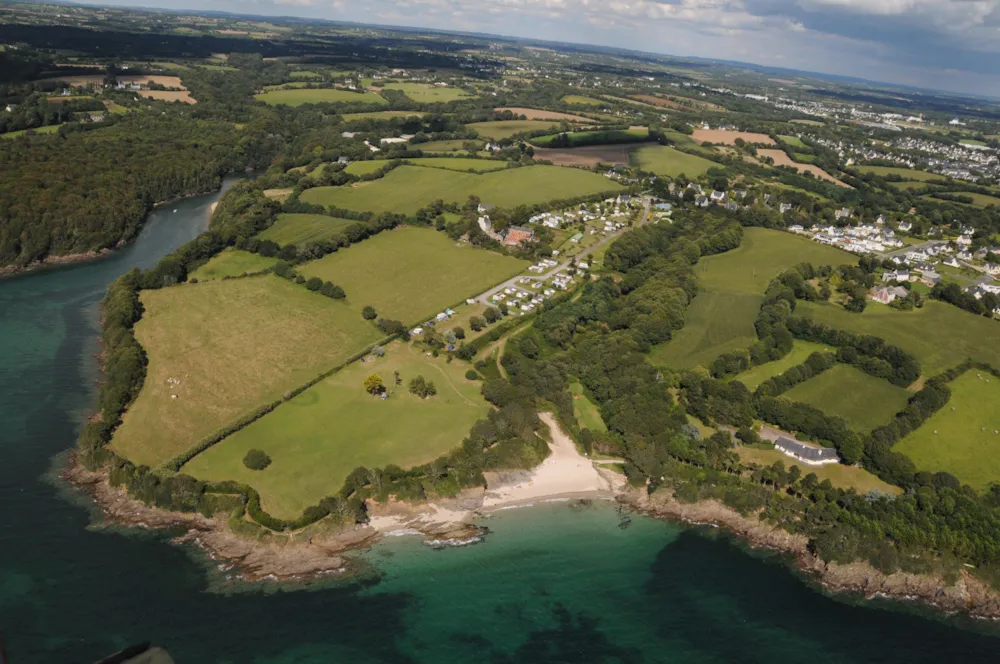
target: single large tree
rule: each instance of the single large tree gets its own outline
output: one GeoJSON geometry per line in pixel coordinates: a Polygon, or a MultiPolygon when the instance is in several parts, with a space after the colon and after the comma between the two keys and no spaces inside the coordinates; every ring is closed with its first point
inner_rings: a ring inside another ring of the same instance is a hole
{"type": "Polygon", "coordinates": [[[382,393],[385,389],[382,379],[378,374],[371,374],[365,379],[364,383],[365,391],[373,395],[373,396],[382,393]]]}

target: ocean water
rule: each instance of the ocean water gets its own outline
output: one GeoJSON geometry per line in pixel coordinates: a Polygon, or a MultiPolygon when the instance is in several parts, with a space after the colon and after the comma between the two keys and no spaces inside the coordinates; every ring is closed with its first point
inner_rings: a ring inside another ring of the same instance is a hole
{"type": "Polygon", "coordinates": [[[830,599],[796,576],[779,556],[748,552],[720,532],[621,514],[609,503],[550,503],[497,513],[486,521],[492,532],[481,545],[435,551],[414,537],[388,538],[361,556],[369,572],[351,580],[334,580],[304,588],[227,585],[197,553],[166,544],[164,534],[133,529],[92,529],[92,508],[53,477],[93,401],[96,381],[97,305],[109,281],[134,265],[146,267],[205,228],[215,194],[171,204],[154,212],[136,243],[112,257],[91,264],[65,267],[0,281],[0,635],[10,663],[88,663],[132,643],[151,641],[167,648],[179,663],[464,662],[699,662],[871,662],[997,662],[1000,658],[1000,630],[989,624],[945,618],[911,605],[830,599]]]}

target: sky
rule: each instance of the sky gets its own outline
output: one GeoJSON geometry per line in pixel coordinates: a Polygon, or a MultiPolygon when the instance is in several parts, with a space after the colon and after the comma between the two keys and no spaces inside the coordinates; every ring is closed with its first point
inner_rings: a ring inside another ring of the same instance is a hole
{"type": "MultiPolygon", "coordinates": [[[[1000,0],[197,0],[137,0],[156,7],[319,18],[366,23],[466,31],[628,48],[671,55],[706,57],[856,77],[920,87],[1000,97],[1000,0]]],[[[136,1],[101,0],[100,4],[137,5],[136,1]]]]}

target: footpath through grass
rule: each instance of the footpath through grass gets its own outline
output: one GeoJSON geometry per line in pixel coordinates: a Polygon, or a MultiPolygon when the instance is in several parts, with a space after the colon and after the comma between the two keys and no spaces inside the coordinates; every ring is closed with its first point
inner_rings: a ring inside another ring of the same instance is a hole
{"type": "Polygon", "coordinates": [[[304,202],[359,211],[413,213],[440,198],[446,202],[465,203],[473,193],[483,202],[501,207],[512,207],[619,190],[620,186],[599,175],[578,169],[553,166],[531,166],[504,170],[483,174],[466,173],[437,168],[404,165],[393,170],[383,178],[350,186],[313,188],[304,192],[301,197],[304,202]]]}
{"type": "Polygon", "coordinates": [[[281,245],[289,244],[302,245],[315,241],[328,240],[337,235],[344,229],[359,222],[354,220],[332,217],[327,215],[315,214],[282,213],[271,227],[259,234],[260,239],[273,241],[281,245]]]}
{"type": "Polygon", "coordinates": [[[674,369],[686,369],[708,364],[724,352],[748,347],[756,338],[753,324],[758,314],[761,300],[769,282],[782,271],[802,262],[810,262],[814,265],[856,263],[856,258],[846,252],[785,232],[758,228],[745,228],[742,246],[723,254],[702,258],[695,269],[699,282],[699,292],[687,310],[685,326],[675,334],[674,339],[658,346],[651,352],[651,360],[656,364],[674,369]]]}
{"type": "Polygon", "coordinates": [[[481,383],[464,378],[468,364],[430,357],[398,342],[389,346],[385,357],[353,364],[286,403],[259,420],[194,458],[182,471],[204,480],[235,480],[248,483],[260,492],[264,509],[278,518],[295,518],[304,508],[339,490],[348,474],[358,466],[377,467],[393,464],[406,468],[426,463],[459,446],[473,423],[488,412],[488,405],[479,394],[481,383]],[[241,461],[250,448],[262,449],[272,458],[272,464],[263,471],[249,471],[241,461]],[[434,383],[439,394],[426,400],[410,394],[406,385],[419,374],[434,383]],[[387,400],[372,397],[363,390],[364,378],[377,372],[392,392],[387,400]],[[394,370],[399,372],[402,386],[394,386],[394,370]]]}
{"type": "Polygon", "coordinates": [[[261,272],[271,268],[279,259],[265,257],[245,251],[233,249],[229,249],[222,252],[194,271],[189,277],[204,281],[233,277],[261,272]]]}
{"type": "Polygon", "coordinates": [[[112,443],[114,449],[137,464],[158,465],[191,448],[214,431],[340,363],[383,335],[344,302],[334,301],[272,274],[250,278],[182,285],[140,293],[145,312],[134,329],[149,358],[147,378],[137,400],[126,413],[112,443]]]}
{"type": "Polygon", "coordinates": [[[984,489],[992,482],[1000,482],[1000,434],[994,433],[1000,430],[1000,380],[987,373],[973,369],[960,376],[949,384],[952,395],[948,403],[915,431],[894,446],[895,451],[910,457],[920,470],[949,472],[960,480],[980,490],[984,489]]]}
{"type": "Polygon", "coordinates": [[[891,421],[895,414],[902,410],[906,405],[911,393],[882,379],[876,378],[852,366],[838,363],[826,371],[796,386],[782,396],[791,400],[811,405],[828,414],[844,418],[852,429],[859,432],[866,432],[891,421]]]}
{"type": "Polygon", "coordinates": [[[346,291],[348,304],[360,320],[360,310],[367,305],[372,305],[381,316],[401,320],[408,324],[420,322],[521,272],[528,266],[529,262],[470,246],[460,246],[441,232],[426,228],[407,227],[385,232],[341,251],[302,266],[299,270],[307,277],[315,276],[342,286],[346,291]]]}

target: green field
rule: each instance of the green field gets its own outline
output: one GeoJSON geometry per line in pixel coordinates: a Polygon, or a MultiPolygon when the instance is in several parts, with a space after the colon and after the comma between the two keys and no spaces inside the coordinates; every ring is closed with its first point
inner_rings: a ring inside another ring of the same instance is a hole
{"type": "Polygon", "coordinates": [[[344,168],[345,172],[351,175],[359,176],[371,174],[383,168],[390,162],[386,160],[368,160],[366,161],[353,161],[344,168]]]}
{"type": "Polygon", "coordinates": [[[701,259],[695,269],[699,282],[699,292],[687,310],[685,326],[675,334],[674,339],[653,349],[651,359],[656,364],[674,369],[685,369],[708,364],[722,353],[748,347],[756,338],[753,324],[758,314],[760,302],[769,282],[782,271],[800,262],[810,262],[816,265],[852,263],[857,259],[845,252],[786,232],[757,228],[746,228],[741,246],[729,252],[701,259]]]}
{"type": "Polygon", "coordinates": [[[411,164],[419,166],[465,172],[474,171],[494,171],[507,168],[507,162],[502,160],[455,157],[425,157],[421,158],[414,158],[406,160],[411,164]]]}
{"type": "Polygon", "coordinates": [[[344,302],[337,302],[273,275],[252,278],[182,285],[140,293],[145,312],[135,327],[136,336],[148,355],[147,377],[136,402],[127,410],[111,444],[114,449],[137,464],[158,465],[193,447],[205,437],[247,413],[328,370],[381,337],[381,333],[344,302]]]}
{"type": "Polygon", "coordinates": [[[606,425],[601,417],[598,407],[586,396],[582,384],[575,382],[570,384],[570,390],[573,395],[574,414],[581,429],[586,428],[594,432],[603,432],[607,431],[606,425]]]}
{"type": "Polygon", "coordinates": [[[947,181],[946,177],[930,172],[899,167],[867,166],[860,165],[856,167],[859,173],[872,173],[878,176],[897,175],[907,180],[913,180],[926,182],[931,181],[947,181]]]}
{"type": "Polygon", "coordinates": [[[568,145],[555,147],[579,147],[595,145],[612,145],[636,143],[650,139],[648,129],[642,128],[640,129],[614,130],[603,130],[583,131],[560,133],[536,137],[529,139],[530,143],[538,147],[554,147],[553,143],[563,137],[568,141],[568,145]]]}
{"type": "Polygon", "coordinates": [[[412,213],[438,199],[448,202],[465,203],[471,194],[477,195],[483,202],[501,207],[513,207],[521,204],[528,205],[621,189],[620,186],[599,175],[578,169],[539,165],[498,171],[494,173],[480,174],[464,173],[435,168],[423,168],[416,166],[400,166],[381,179],[348,187],[320,187],[307,190],[300,196],[304,202],[361,211],[412,213]]]}
{"type": "Polygon", "coordinates": [[[735,376],[732,380],[740,381],[752,391],[765,381],[805,362],[812,353],[828,350],[835,350],[820,344],[799,340],[795,340],[792,351],[783,358],[757,366],[735,376]]]}
{"type": "Polygon", "coordinates": [[[630,152],[630,162],[643,170],[657,174],[676,178],[682,174],[690,178],[695,178],[704,174],[711,168],[720,165],[712,161],[695,155],[683,152],[668,146],[651,145],[639,147],[630,152]]]}
{"type": "Polygon", "coordinates": [[[978,146],[982,147],[987,145],[987,143],[976,139],[967,138],[965,139],[961,139],[958,143],[965,145],[978,146]]]}
{"type": "Polygon", "coordinates": [[[294,79],[305,79],[322,78],[321,74],[312,71],[304,70],[298,70],[290,72],[290,77],[294,79]]]}
{"type": "Polygon", "coordinates": [[[793,153],[793,160],[798,163],[810,164],[814,163],[816,159],[815,155],[806,153],[793,153]]]}
{"type": "Polygon", "coordinates": [[[438,87],[433,85],[416,83],[389,83],[384,86],[384,89],[398,90],[410,99],[419,103],[444,103],[466,98],[473,97],[468,93],[455,87],[438,87]]]}
{"type": "Polygon", "coordinates": [[[882,305],[870,304],[862,314],[854,314],[836,306],[800,302],[796,310],[797,315],[804,315],[837,328],[856,333],[878,336],[914,355],[920,363],[924,376],[932,376],[969,358],[1000,367],[1000,336],[997,322],[971,314],[949,304],[929,300],[923,308],[908,312],[901,312],[882,305]]]}
{"type": "Polygon", "coordinates": [[[794,136],[779,135],[778,138],[784,143],[791,146],[796,147],[803,148],[807,147],[805,143],[799,138],[794,136]]]}
{"type": "Polygon", "coordinates": [[[19,130],[0,134],[0,138],[7,139],[12,139],[27,134],[28,132],[32,132],[38,134],[56,133],[61,125],[47,125],[30,129],[19,130]]]}
{"type": "Polygon", "coordinates": [[[874,377],[852,366],[838,363],[818,376],[801,383],[782,395],[791,400],[811,405],[828,414],[844,418],[852,429],[859,432],[866,432],[878,426],[889,423],[895,415],[905,407],[911,394],[906,389],[893,385],[887,381],[874,377]]]}
{"type": "Polygon", "coordinates": [[[977,489],[984,489],[992,482],[1000,481],[1000,436],[994,432],[1000,429],[1000,380],[989,374],[972,369],[948,384],[952,393],[950,401],[921,426],[894,446],[894,450],[911,458],[919,470],[948,472],[977,489]]]}
{"type": "Polygon", "coordinates": [[[229,249],[222,252],[194,271],[189,277],[204,281],[229,277],[236,277],[246,274],[251,274],[268,270],[277,262],[277,258],[269,258],[245,251],[233,249],[229,249]]]}
{"type": "Polygon", "coordinates": [[[497,140],[508,138],[520,133],[544,130],[558,127],[559,123],[555,121],[523,120],[508,120],[504,121],[481,122],[466,124],[465,128],[476,132],[482,137],[497,140]]]}
{"type": "MultiPolygon", "coordinates": [[[[973,200],[972,206],[983,208],[993,205],[1000,205],[1000,198],[978,193],[959,191],[957,192],[940,192],[943,193],[949,193],[953,195],[968,197],[973,200]]],[[[943,199],[938,199],[932,194],[928,197],[938,200],[945,200],[943,199]]]]}
{"type": "Polygon", "coordinates": [[[428,113],[413,111],[374,111],[370,112],[348,113],[341,116],[345,122],[368,120],[389,120],[410,117],[423,117],[428,113]]]}
{"type": "Polygon", "coordinates": [[[299,270],[307,277],[316,276],[342,286],[347,293],[347,301],[359,318],[361,307],[372,305],[380,315],[412,324],[422,321],[524,270],[530,263],[493,252],[468,246],[459,246],[444,234],[427,228],[408,227],[385,232],[349,248],[302,266],[299,270]]]}
{"type": "Polygon", "coordinates": [[[901,181],[899,182],[890,182],[889,184],[892,188],[902,190],[911,190],[924,189],[935,183],[926,181],[901,181]]]}
{"type": "MultiPolygon", "coordinates": [[[[463,151],[465,143],[470,142],[466,140],[442,140],[438,141],[430,141],[422,143],[411,143],[412,149],[418,149],[427,153],[441,153],[463,151]]],[[[482,145],[480,141],[471,141],[473,142],[482,145]]]]}
{"type": "Polygon", "coordinates": [[[607,102],[591,97],[576,95],[566,95],[560,100],[564,103],[571,105],[584,106],[603,107],[608,105],[607,102]]]}
{"type": "Polygon", "coordinates": [[[443,358],[430,358],[413,348],[397,342],[388,347],[385,357],[352,364],[201,454],[184,466],[184,472],[205,480],[235,480],[249,484],[260,492],[264,509],[278,518],[297,518],[304,508],[339,490],[348,474],[359,466],[373,468],[393,464],[407,468],[427,463],[459,446],[474,422],[488,413],[488,405],[479,394],[481,383],[463,377],[468,365],[459,362],[447,363],[443,358]],[[439,394],[424,401],[409,393],[405,385],[418,374],[434,382],[439,394]],[[250,448],[263,449],[272,459],[272,464],[263,471],[249,471],[241,461],[250,448]],[[377,372],[392,391],[388,400],[373,398],[362,387],[365,377],[377,372]],[[397,370],[403,383],[399,388],[392,385],[397,370]]]}
{"type": "Polygon", "coordinates": [[[382,97],[374,93],[357,93],[340,89],[283,89],[274,90],[255,95],[255,99],[262,101],[269,105],[277,105],[282,104],[294,107],[306,104],[321,103],[343,103],[381,105],[387,105],[387,101],[382,97]]]}
{"type": "Polygon", "coordinates": [[[901,488],[887,483],[861,468],[839,464],[827,464],[816,466],[802,464],[774,449],[767,450],[745,447],[738,447],[737,452],[744,463],[756,463],[763,467],[770,467],[777,461],[781,461],[787,469],[798,465],[802,478],[811,473],[816,475],[819,481],[829,480],[833,486],[845,489],[855,489],[860,495],[875,490],[887,494],[897,495],[903,492],[901,488]]]}
{"type": "Polygon", "coordinates": [[[343,229],[360,222],[356,220],[338,218],[320,214],[290,214],[284,213],[278,215],[277,221],[269,228],[258,235],[261,239],[273,241],[281,245],[289,244],[302,245],[311,242],[330,239],[336,235],[343,229]]]}

